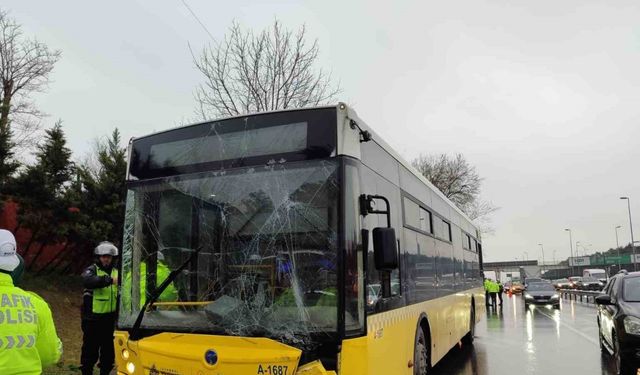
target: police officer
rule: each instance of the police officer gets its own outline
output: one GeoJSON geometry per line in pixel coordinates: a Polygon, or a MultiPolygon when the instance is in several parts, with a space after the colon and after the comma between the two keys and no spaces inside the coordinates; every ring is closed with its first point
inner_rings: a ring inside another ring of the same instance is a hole
{"type": "Polygon", "coordinates": [[[489,279],[485,277],[483,283],[485,291],[485,296],[486,306],[489,307],[490,305],[490,297],[489,288],[490,281],[489,279]]]}
{"type": "Polygon", "coordinates": [[[117,303],[117,290],[118,272],[115,266],[114,257],[118,256],[118,248],[111,243],[106,241],[100,243],[94,250],[97,259],[95,263],[86,268],[82,274],[84,288],[82,314],[82,321],[83,341],[81,357],[81,369],[83,375],[93,374],[94,366],[99,358],[100,375],[106,375],[110,373],[114,365],[114,345],[113,340],[115,321],[115,314],[117,303]]]}
{"type": "Polygon", "coordinates": [[[490,295],[491,303],[491,305],[495,308],[496,308],[497,302],[496,298],[500,288],[497,282],[493,280],[489,280],[488,287],[488,291],[490,295]]]}
{"type": "Polygon", "coordinates": [[[15,270],[21,269],[21,258],[17,255],[15,238],[12,233],[0,228],[0,368],[2,374],[41,374],[43,369],[58,362],[62,353],[62,344],[56,333],[51,311],[47,303],[34,293],[25,291],[15,286],[12,274],[15,270]]]}

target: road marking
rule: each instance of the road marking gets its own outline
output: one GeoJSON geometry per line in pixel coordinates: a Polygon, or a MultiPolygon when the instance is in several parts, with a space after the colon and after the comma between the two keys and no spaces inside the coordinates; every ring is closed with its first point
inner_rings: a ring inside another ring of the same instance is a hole
{"type": "MultiPolygon", "coordinates": [[[[585,339],[590,342],[596,345],[599,345],[599,342],[590,336],[573,327],[567,323],[566,323],[561,319],[560,318],[557,322],[562,326],[577,334],[585,339]]],[[[542,315],[556,322],[556,319],[542,311],[542,309],[537,309],[537,313],[538,312],[542,315]]]]}

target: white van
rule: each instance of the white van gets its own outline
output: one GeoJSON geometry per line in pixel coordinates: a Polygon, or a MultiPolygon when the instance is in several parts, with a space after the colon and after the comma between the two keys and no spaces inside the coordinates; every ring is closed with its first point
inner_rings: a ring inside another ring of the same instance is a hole
{"type": "Polygon", "coordinates": [[[603,269],[584,269],[583,272],[583,277],[589,277],[597,279],[605,285],[608,280],[608,276],[605,270],[603,269]]]}

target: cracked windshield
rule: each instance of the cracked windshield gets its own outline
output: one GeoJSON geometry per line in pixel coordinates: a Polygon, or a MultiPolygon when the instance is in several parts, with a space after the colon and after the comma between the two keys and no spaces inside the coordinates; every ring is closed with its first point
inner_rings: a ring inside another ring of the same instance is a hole
{"type": "Polygon", "coordinates": [[[244,336],[262,335],[296,343],[305,340],[309,334],[337,332],[337,213],[338,188],[336,163],[316,161],[287,165],[279,165],[242,169],[224,173],[208,173],[176,179],[166,179],[131,187],[127,196],[123,253],[123,274],[120,323],[131,326],[147,296],[198,248],[198,255],[161,294],[142,322],[142,327],[150,329],[171,329],[186,332],[193,331],[244,336]]]}

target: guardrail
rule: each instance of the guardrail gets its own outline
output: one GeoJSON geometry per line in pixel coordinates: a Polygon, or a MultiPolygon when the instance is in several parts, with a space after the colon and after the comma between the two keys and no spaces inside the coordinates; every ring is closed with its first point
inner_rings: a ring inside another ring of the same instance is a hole
{"type": "Polygon", "coordinates": [[[566,299],[580,301],[580,302],[595,303],[595,298],[604,293],[600,291],[573,290],[575,289],[560,289],[561,296],[566,299]]]}

